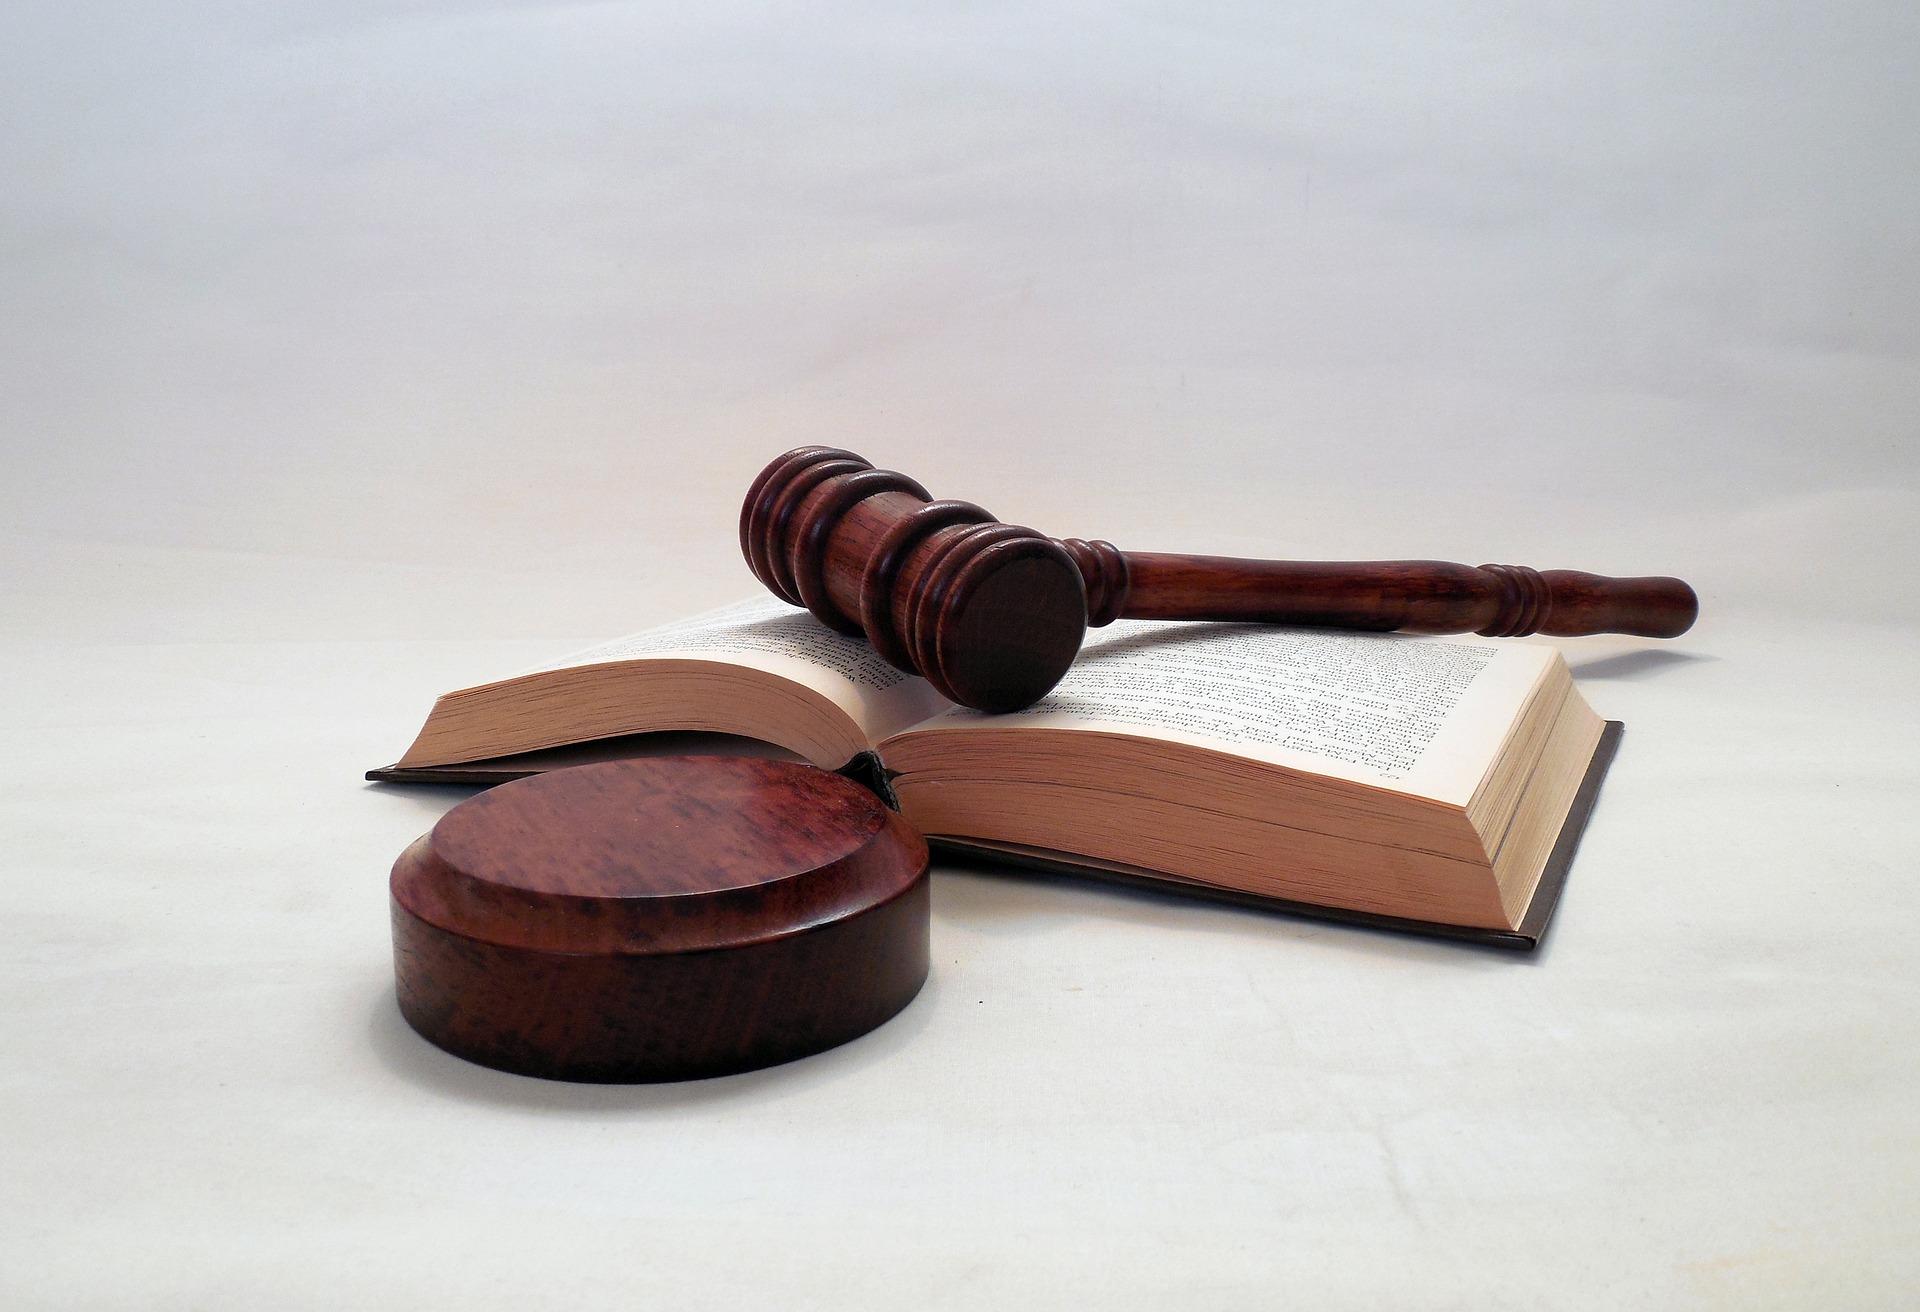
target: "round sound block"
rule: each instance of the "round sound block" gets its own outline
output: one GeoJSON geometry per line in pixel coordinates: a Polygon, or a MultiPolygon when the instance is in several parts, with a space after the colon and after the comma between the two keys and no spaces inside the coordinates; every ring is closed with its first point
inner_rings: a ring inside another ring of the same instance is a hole
{"type": "Polygon", "coordinates": [[[865,1033],[900,1011],[919,991],[928,970],[928,852],[922,837],[871,793],[843,776],[789,762],[719,757],[669,757],[579,766],[505,784],[460,803],[398,859],[390,883],[399,1007],[412,1028],[451,1053],[488,1066],[556,1079],[605,1082],[677,1080],[755,1069],[820,1051],[865,1033]]]}

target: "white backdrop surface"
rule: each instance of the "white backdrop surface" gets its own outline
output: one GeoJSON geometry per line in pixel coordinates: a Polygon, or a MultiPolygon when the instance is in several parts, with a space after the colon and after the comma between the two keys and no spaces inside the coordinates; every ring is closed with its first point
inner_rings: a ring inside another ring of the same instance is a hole
{"type": "Polygon", "coordinates": [[[1920,27],[1904,5],[1292,6],[658,7],[611,4],[55,5],[14,8],[0,50],[0,727],[0,1129],[0,1302],[19,1307],[582,1307],[1902,1306],[1920,1276],[1920,888],[1916,888],[1920,303],[1920,27]],[[1018,522],[1143,548],[1302,556],[1435,556],[1690,577],[1706,618],[1677,643],[1566,642],[1590,701],[1629,730],[1547,945],[1530,959],[1008,873],[936,875],[933,981],[902,1017],[843,1050],[752,1075],[657,1089],[570,1088],[470,1068],[413,1038],[391,1005],[384,881],[391,858],[459,794],[367,788],[357,774],[396,755],[437,692],[751,591],[731,529],[739,494],[770,455],[809,440],[841,443],[1018,522]]]}

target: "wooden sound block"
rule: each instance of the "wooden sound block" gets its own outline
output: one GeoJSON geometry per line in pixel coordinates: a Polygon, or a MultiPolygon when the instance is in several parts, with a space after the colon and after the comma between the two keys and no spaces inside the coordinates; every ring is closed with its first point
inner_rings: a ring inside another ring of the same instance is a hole
{"type": "Polygon", "coordinates": [[[673,1081],[754,1069],[820,1051],[868,1032],[908,1005],[928,970],[928,849],[917,832],[866,789],[840,775],[788,762],[720,757],[668,757],[583,765],[505,784],[459,804],[398,858],[390,882],[399,1009],[417,1032],[457,1056],[500,1069],[557,1079],[602,1082],[673,1081]]]}

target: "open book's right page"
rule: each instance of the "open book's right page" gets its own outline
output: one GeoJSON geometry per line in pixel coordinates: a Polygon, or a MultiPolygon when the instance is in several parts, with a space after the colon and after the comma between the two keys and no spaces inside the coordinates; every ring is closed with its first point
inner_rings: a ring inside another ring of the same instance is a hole
{"type": "Polygon", "coordinates": [[[1558,652],[1547,646],[1479,640],[1273,628],[1259,625],[1120,621],[1091,635],[1079,659],[1051,694],[1024,711],[992,716],[960,707],[917,725],[910,731],[1025,728],[1093,731],[1165,739],[1462,806],[1468,803],[1558,652]]]}

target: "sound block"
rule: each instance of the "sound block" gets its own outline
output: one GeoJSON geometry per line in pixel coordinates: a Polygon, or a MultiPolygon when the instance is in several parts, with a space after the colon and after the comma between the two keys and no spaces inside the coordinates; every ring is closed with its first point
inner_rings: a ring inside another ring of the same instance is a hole
{"type": "Polygon", "coordinates": [[[842,776],[789,762],[722,757],[664,757],[585,765],[507,783],[459,804],[402,854],[391,872],[391,907],[398,1000],[403,1016],[422,1036],[457,1056],[499,1069],[563,1080],[609,1082],[680,1080],[755,1069],[814,1053],[858,1037],[901,1011],[919,991],[928,970],[928,849],[918,833],[866,789],[842,776]]]}

